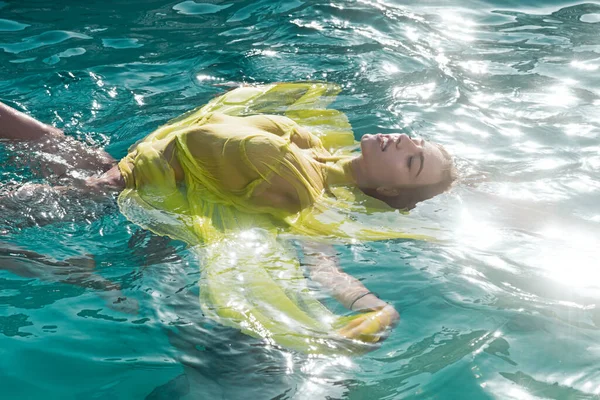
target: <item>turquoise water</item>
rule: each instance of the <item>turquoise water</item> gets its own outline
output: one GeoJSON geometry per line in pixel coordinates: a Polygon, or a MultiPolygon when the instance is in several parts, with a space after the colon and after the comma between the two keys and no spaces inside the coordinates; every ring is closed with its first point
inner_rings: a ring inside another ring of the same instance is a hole
{"type": "MultiPolygon", "coordinates": [[[[183,244],[152,235],[125,221],[112,204],[86,205],[73,215],[47,209],[46,226],[27,228],[27,210],[18,217],[0,216],[0,265],[56,272],[39,280],[0,270],[0,399],[141,399],[292,399],[571,399],[600,398],[600,233],[600,3],[491,1],[215,1],[210,3],[139,1],[0,2],[0,99],[96,147],[105,147],[116,159],[124,155],[128,146],[171,118],[241,84],[297,80],[328,80],[345,88],[334,106],[348,114],[357,138],[369,132],[408,132],[442,143],[456,156],[462,179],[451,192],[424,203],[412,213],[414,219],[439,223],[449,241],[443,243],[387,242],[338,247],[341,265],[401,311],[401,322],[380,349],[359,358],[313,358],[272,348],[202,317],[197,301],[197,262],[183,244]],[[79,279],[80,286],[61,283],[55,274],[77,281],[72,264],[94,262],[99,274],[120,284],[128,302],[108,308],[115,293],[94,289],[94,283],[79,279]]],[[[6,145],[0,144],[0,194],[31,180],[43,181],[39,174],[14,161],[6,145]]]]}

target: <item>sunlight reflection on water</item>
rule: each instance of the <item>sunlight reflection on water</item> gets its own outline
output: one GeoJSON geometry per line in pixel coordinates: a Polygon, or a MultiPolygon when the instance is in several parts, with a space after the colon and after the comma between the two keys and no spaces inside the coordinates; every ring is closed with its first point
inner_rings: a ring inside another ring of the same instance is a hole
{"type": "MultiPolygon", "coordinates": [[[[127,295],[141,300],[142,315],[128,316],[108,308],[95,291],[83,292],[59,283],[29,280],[1,271],[0,347],[7,350],[0,369],[18,375],[18,383],[7,388],[24,399],[46,393],[56,399],[75,394],[72,385],[62,385],[48,372],[26,367],[54,363],[81,384],[76,395],[143,398],[155,389],[180,395],[180,374],[187,376],[191,397],[241,397],[370,398],[426,397],[483,399],[492,398],[587,398],[599,393],[600,285],[597,267],[600,256],[600,158],[597,140],[600,132],[599,6],[591,3],[530,2],[394,2],[370,0],[322,2],[226,1],[215,4],[192,1],[169,3],[155,1],[119,3],[119,20],[108,6],[49,4],[43,12],[32,5],[1,2],[0,98],[96,147],[106,147],[117,158],[125,154],[127,147],[164,122],[240,84],[316,79],[340,83],[344,89],[332,107],[346,112],[357,136],[373,132],[407,132],[445,145],[456,157],[462,177],[452,191],[419,206],[410,216],[420,223],[436,222],[444,239],[438,243],[399,242],[355,244],[337,247],[341,265],[401,311],[403,320],[379,350],[357,359],[301,357],[220,326],[199,312],[197,260],[181,244],[165,243],[120,218],[111,203],[96,207],[82,202],[78,215],[68,215],[55,192],[45,194],[55,201],[48,210],[31,207],[12,218],[0,214],[0,241],[48,254],[51,260],[1,254],[3,262],[55,263],[93,253],[101,274],[120,280],[127,295]],[[26,229],[39,216],[45,227],[26,229]]],[[[44,182],[44,171],[26,166],[29,149],[10,154],[22,157],[13,162],[4,143],[0,143],[0,193],[5,194],[27,181],[44,182]]],[[[265,254],[255,238],[248,238],[248,251],[265,254]]],[[[240,254],[231,251],[228,261],[233,267],[240,254]]],[[[243,291],[244,275],[237,275],[243,291]]]]}

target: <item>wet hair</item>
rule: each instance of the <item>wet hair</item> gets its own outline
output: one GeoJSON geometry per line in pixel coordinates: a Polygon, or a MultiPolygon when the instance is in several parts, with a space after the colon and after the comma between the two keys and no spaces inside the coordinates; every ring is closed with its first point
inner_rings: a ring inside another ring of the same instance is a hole
{"type": "Polygon", "coordinates": [[[458,174],[453,162],[452,158],[445,148],[439,144],[435,144],[443,155],[446,162],[446,165],[442,172],[442,178],[440,182],[434,184],[411,187],[401,188],[401,192],[395,196],[385,196],[372,189],[363,189],[364,193],[370,196],[378,199],[384,202],[393,208],[407,210],[413,209],[417,203],[431,198],[448,190],[457,178],[458,174]]]}

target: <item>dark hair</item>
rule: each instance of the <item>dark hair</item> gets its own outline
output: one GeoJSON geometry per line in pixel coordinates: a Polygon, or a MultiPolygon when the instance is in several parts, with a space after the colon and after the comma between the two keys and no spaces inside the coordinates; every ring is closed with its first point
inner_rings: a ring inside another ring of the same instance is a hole
{"type": "Polygon", "coordinates": [[[384,202],[393,208],[410,210],[415,207],[417,203],[431,198],[446,191],[452,186],[453,182],[457,179],[458,175],[457,171],[453,163],[452,158],[445,148],[438,144],[434,144],[439,148],[447,163],[447,165],[443,172],[442,180],[435,184],[402,188],[401,193],[395,196],[385,196],[372,189],[363,189],[364,193],[370,196],[378,199],[384,202]]]}

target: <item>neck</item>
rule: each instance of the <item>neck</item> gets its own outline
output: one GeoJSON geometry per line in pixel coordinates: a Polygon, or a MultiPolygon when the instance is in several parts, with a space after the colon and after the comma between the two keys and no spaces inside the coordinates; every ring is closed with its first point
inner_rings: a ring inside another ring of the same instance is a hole
{"type": "Polygon", "coordinates": [[[351,169],[356,185],[361,189],[369,187],[368,182],[366,171],[364,164],[364,160],[361,154],[351,159],[350,164],[351,169]]]}
{"type": "Polygon", "coordinates": [[[321,158],[319,162],[326,163],[327,177],[327,184],[330,185],[349,185],[347,184],[356,185],[356,179],[354,175],[352,164],[354,157],[342,156],[340,157],[329,157],[326,159],[321,158]]]}

